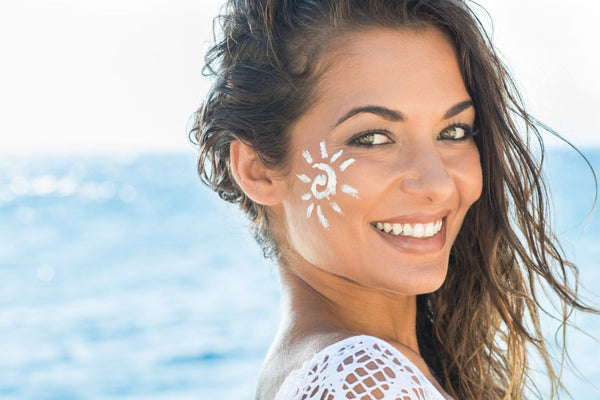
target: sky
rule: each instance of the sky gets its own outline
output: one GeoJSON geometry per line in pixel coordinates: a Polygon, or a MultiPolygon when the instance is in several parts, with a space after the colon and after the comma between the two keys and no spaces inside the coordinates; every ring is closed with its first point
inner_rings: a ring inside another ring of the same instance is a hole
{"type": "MultiPolygon", "coordinates": [[[[0,154],[173,151],[194,151],[187,138],[188,119],[200,104],[209,85],[201,73],[204,53],[211,40],[212,17],[216,15],[221,1],[201,0],[0,0],[0,154]]],[[[595,18],[600,13],[600,2],[588,0],[572,0],[568,2],[552,0],[479,0],[492,17],[494,41],[515,75],[533,114],[579,146],[600,146],[600,119],[596,115],[600,110],[600,54],[600,26],[595,18]]]]}

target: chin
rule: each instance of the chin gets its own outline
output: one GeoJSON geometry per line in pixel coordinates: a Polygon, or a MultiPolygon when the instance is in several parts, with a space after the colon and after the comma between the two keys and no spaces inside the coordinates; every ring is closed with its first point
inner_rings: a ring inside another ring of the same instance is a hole
{"type": "Polygon", "coordinates": [[[413,268],[409,271],[396,272],[393,279],[383,277],[379,283],[378,287],[389,292],[406,295],[416,295],[434,292],[442,286],[446,278],[448,267],[448,262],[425,266],[421,266],[413,268]]]}

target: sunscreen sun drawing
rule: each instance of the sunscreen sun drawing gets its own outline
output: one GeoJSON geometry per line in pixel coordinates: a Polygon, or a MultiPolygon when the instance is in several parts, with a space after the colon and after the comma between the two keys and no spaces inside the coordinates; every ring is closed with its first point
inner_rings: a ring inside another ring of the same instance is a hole
{"type": "MultiPolygon", "coordinates": [[[[339,214],[343,214],[341,208],[333,199],[337,189],[337,176],[333,165],[340,157],[343,153],[343,150],[339,150],[329,158],[325,141],[320,141],[320,150],[322,162],[313,162],[313,158],[308,150],[303,150],[302,155],[306,162],[321,173],[312,178],[304,174],[297,174],[297,177],[304,183],[311,184],[310,191],[302,195],[300,199],[311,202],[307,207],[306,216],[307,220],[315,212],[320,223],[325,229],[329,229],[329,223],[324,215],[320,204],[316,204],[320,200],[326,199],[333,210],[339,214]]],[[[339,187],[342,192],[354,197],[358,199],[358,190],[348,185],[344,184],[339,187]]],[[[355,162],[355,159],[349,158],[339,164],[339,171],[344,172],[349,166],[355,162]]]]}

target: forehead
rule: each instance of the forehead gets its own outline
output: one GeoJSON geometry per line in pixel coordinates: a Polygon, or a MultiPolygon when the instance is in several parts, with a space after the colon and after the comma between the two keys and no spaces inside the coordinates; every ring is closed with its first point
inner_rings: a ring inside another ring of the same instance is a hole
{"type": "Polygon", "coordinates": [[[314,106],[335,106],[332,112],[359,104],[383,104],[401,109],[407,114],[423,111],[423,107],[439,109],[468,98],[454,47],[445,34],[434,27],[414,29],[407,28],[393,29],[374,29],[345,35],[334,40],[323,60],[325,71],[318,81],[314,106]]]}

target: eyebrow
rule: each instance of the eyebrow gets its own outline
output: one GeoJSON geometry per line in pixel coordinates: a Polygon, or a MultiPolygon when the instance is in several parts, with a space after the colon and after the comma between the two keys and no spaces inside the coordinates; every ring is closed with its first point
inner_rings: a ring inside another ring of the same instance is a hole
{"type": "Polygon", "coordinates": [[[363,106],[361,107],[353,108],[336,122],[335,127],[358,114],[363,113],[369,113],[377,115],[387,120],[392,121],[405,121],[405,116],[401,112],[390,109],[385,107],[379,106],[363,106]]]}
{"type": "Polygon", "coordinates": [[[474,106],[473,102],[471,100],[467,100],[459,103],[451,107],[445,114],[443,119],[448,119],[455,116],[459,114],[466,109],[474,106]]]}
{"type": "MultiPolygon", "coordinates": [[[[339,125],[345,121],[361,113],[368,113],[377,115],[387,120],[395,122],[400,121],[405,121],[406,117],[399,111],[380,106],[368,105],[370,106],[364,106],[353,108],[343,116],[336,122],[335,126],[339,125]]],[[[443,119],[448,119],[457,115],[466,109],[474,105],[470,99],[456,104],[452,106],[444,115],[443,119]]]]}

